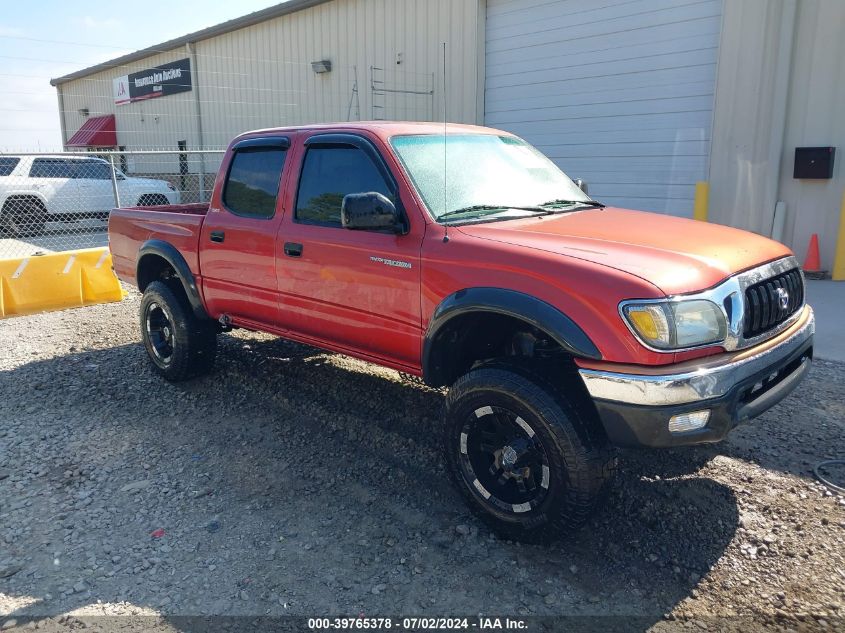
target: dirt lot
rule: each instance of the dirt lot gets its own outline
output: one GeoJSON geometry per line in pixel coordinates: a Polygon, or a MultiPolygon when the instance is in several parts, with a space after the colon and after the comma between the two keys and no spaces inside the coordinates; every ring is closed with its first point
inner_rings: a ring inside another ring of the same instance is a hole
{"type": "Polygon", "coordinates": [[[621,472],[609,501],[582,532],[550,548],[502,542],[470,516],[446,478],[435,431],[443,394],[408,382],[390,370],[261,335],[239,332],[222,336],[218,367],[211,376],[178,386],[165,383],[150,371],[137,334],[137,294],[122,303],[3,321],[0,325],[0,610],[5,627],[28,622],[27,615],[52,616],[37,626],[77,627],[76,615],[164,614],[142,628],[167,628],[179,615],[524,615],[636,615],[636,628],[844,628],[845,617],[845,500],[813,480],[811,466],[826,458],[841,457],[845,441],[845,366],[819,360],[798,393],[718,446],[682,450],[621,453],[621,472]]]}

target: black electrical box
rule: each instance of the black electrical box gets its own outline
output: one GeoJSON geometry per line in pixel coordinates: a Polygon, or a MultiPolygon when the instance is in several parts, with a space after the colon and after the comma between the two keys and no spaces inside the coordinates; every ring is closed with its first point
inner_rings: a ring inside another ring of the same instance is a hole
{"type": "Polygon", "coordinates": [[[831,179],[833,176],[833,172],[835,152],[835,147],[802,147],[795,150],[794,172],[792,176],[796,179],[831,179]]]}

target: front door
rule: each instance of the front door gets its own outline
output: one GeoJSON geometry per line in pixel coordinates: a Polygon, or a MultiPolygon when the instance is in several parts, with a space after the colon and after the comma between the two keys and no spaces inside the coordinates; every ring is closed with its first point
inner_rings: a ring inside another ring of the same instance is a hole
{"type": "Polygon", "coordinates": [[[225,314],[244,326],[278,328],[278,303],[275,261],[275,237],[283,214],[278,194],[283,177],[289,141],[286,137],[262,137],[245,139],[236,144],[221,172],[225,177],[216,183],[211,205],[203,223],[199,248],[203,291],[207,309],[214,318],[225,314]]]}
{"type": "Polygon", "coordinates": [[[420,295],[420,249],[425,226],[419,218],[409,213],[405,234],[343,229],[340,216],[343,197],[349,193],[380,192],[401,208],[403,203],[399,187],[373,143],[363,137],[347,134],[316,134],[307,139],[302,156],[299,182],[290,204],[293,212],[287,213],[278,237],[278,277],[282,317],[292,332],[304,334],[315,342],[412,367],[419,364],[421,338],[420,295]]]}
{"type": "MultiPolygon", "coordinates": [[[[75,160],[77,184],[79,188],[80,199],[86,213],[91,214],[104,214],[117,205],[114,196],[114,189],[111,177],[111,165],[100,159],[75,160]]],[[[133,202],[120,201],[125,206],[133,202]]]]}

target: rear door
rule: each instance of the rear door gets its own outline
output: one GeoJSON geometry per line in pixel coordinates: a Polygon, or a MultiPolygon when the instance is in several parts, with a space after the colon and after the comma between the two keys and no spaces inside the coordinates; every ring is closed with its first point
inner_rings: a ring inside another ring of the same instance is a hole
{"type": "Polygon", "coordinates": [[[315,342],[410,367],[419,366],[421,338],[420,299],[420,250],[425,228],[423,221],[413,213],[406,214],[407,230],[404,234],[343,229],[340,220],[341,203],[345,194],[377,191],[385,195],[400,208],[413,209],[409,194],[402,191],[373,141],[354,134],[318,133],[309,137],[302,148],[298,183],[290,182],[291,197],[277,243],[279,288],[282,307],[281,317],[291,332],[301,334],[315,342]]]}
{"type": "Polygon", "coordinates": [[[34,191],[38,193],[45,202],[49,214],[59,213],[66,214],[80,213],[82,209],[79,192],[75,175],[75,168],[72,161],[64,158],[44,157],[35,157],[32,162],[29,173],[30,185],[34,191]]]}
{"type": "Polygon", "coordinates": [[[200,265],[204,296],[209,313],[216,318],[224,314],[247,326],[278,328],[278,292],[275,267],[275,237],[283,214],[279,194],[290,142],[289,137],[262,137],[242,140],[233,146],[216,184],[211,205],[203,223],[199,245],[200,265]]]}

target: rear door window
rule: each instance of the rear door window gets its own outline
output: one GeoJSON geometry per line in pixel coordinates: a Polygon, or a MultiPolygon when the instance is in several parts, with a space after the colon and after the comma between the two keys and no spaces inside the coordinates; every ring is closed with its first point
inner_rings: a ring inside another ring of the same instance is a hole
{"type": "Polygon", "coordinates": [[[0,157],[0,177],[5,176],[9,176],[13,172],[15,168],[19,163],[20,159],[16,157],[0,157]]]}
{"type": "Polygon", "coordinates": [[[277,146],[259,147],[247,147],[235,152],[223,190],[223,203],[228,210],[237,215],[268,219],[274,216],[282,171],[284,166],[286,150],[277,146]]]}
{"type": "Polygon", "coordinates": [[[69,179],[75,177],[75,169],[72,161],[68,161],[63,159],[41,158],[34,159],[31,167],[29,176],[35,178],[65,178],[69,179]]]}

